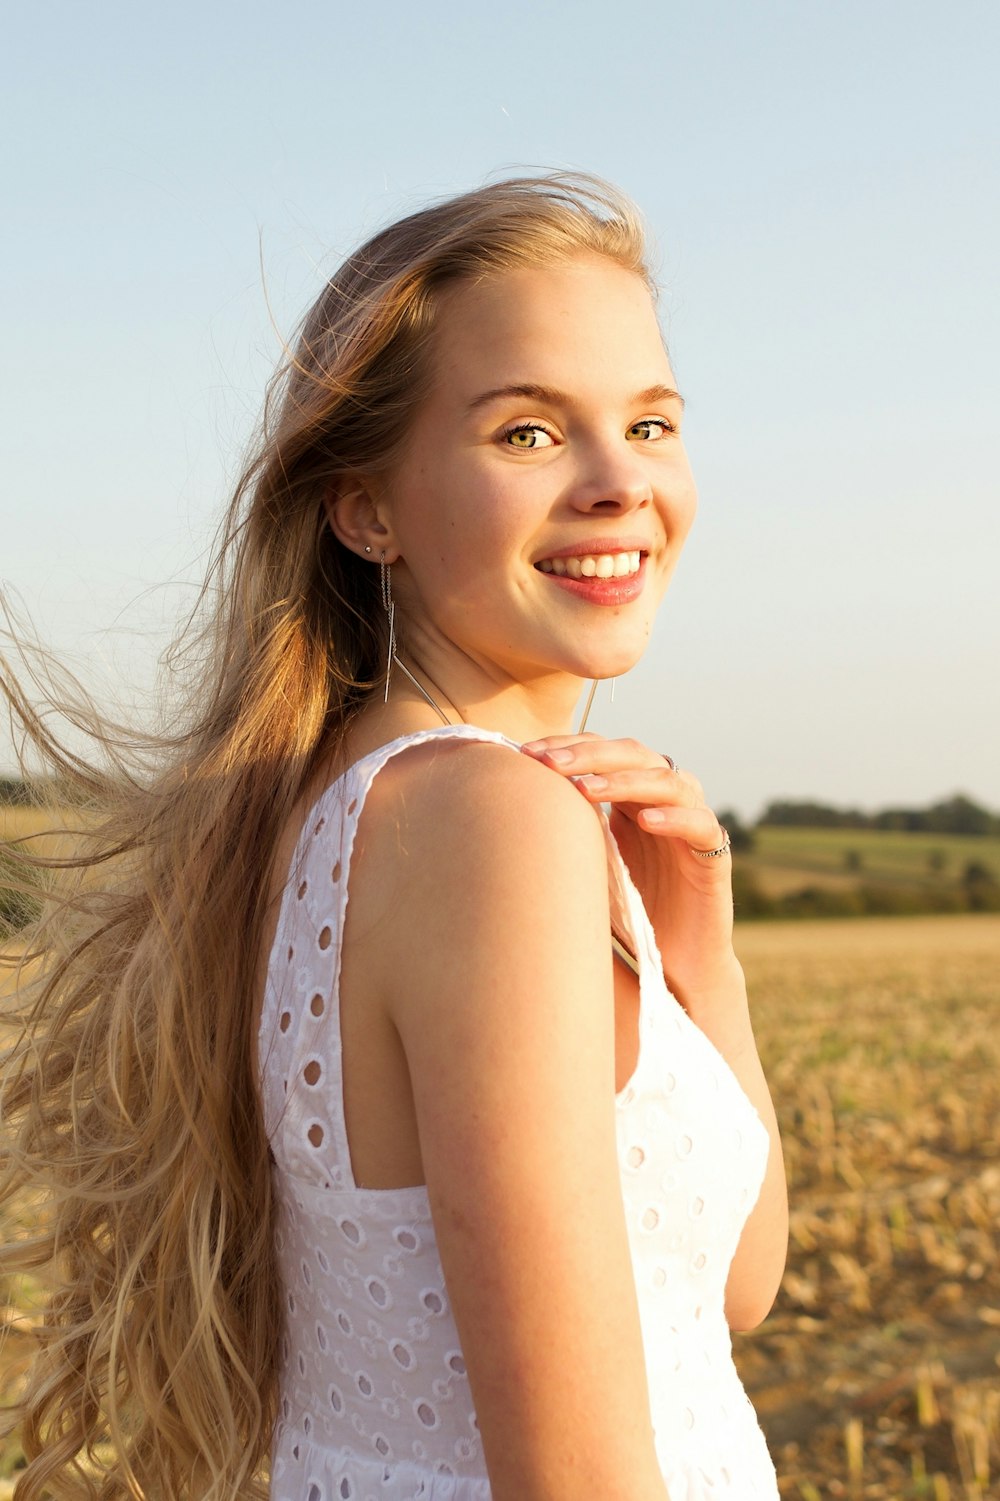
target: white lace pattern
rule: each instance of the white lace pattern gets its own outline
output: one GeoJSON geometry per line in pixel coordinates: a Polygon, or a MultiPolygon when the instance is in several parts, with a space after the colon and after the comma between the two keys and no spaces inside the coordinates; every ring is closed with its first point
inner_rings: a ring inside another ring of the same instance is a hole
{"type": "MultiPolygon", "coordinates": [[[[338,989],[349,867],[360,813],[373,778],[393,755],[433,737],[512,744],[499,735],[467,726],[448,726],[405,737],[366,757],[325,790],[309,814],[294,855],[270,958],[260,1029],[261,1084],[279,1206],[277,1247],[283,1279],[281,1411],[273,1443],[271,1501],[489,1501],[490,1489],[468,1380],[441,1267],[425,1188],[361,1190],[352,1177],[343,1109],[338,989]]],[[[733,1365],[723,1303],[726,1275],[744,1223],[759,1193],[767,1158],[768,1134],[725,1061],[668,992],[648,919],[606,825],[612,916],[632,941],[640,963],[640,1050],[634,1075],[617,1100],[618,1156],[639,1307],[658,1457],[671,1501],[776,1501],[778,1490],[764,1439],[733,1365]]]]}

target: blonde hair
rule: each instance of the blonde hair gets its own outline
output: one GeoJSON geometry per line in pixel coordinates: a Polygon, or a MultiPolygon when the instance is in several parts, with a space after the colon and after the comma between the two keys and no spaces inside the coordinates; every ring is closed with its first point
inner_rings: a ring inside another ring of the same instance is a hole
{"type": "Polygon", "coordinates": [[[335,748],[381,674],[387,644],[376,569],[338,544],[325,523],[323,497],[347,470],[390,466],[426,388],[438,293],[448,284],[586,253],[602,255],[648,279],[639,220],[627,201],[596,178],[557,175],[501,181],[414,214],[373,236],[329,281],[268,393],[259,444],[236,488],[202,599],[208,621],[190,641],[193,692],[180,735],[132,740],[131,752],[85,703],[72,711],[104,752],[105,770],[96,772],[62,747],[4,657],[0,679],[21,732],[83,811],[75,852],[60,863],[15,851],[20,867],[62,866],[27,945],[16,1016],[23,1030],[4,1060],[1,1206],[29,1199],[39,1209],[33,1231],[0,1247],[0,1274],[42,1269],[52,1289],[35,1363],[18,1411],[28,1463],[15,1488],[17,1501],[51,1496],[219,1501],[266,1494],[261,1478],[274,1416],[280,1301],[272,1241],[270,1169],[256,1078],[252,1018],[270,869],[276,839],[320,757],[335,748]]]}

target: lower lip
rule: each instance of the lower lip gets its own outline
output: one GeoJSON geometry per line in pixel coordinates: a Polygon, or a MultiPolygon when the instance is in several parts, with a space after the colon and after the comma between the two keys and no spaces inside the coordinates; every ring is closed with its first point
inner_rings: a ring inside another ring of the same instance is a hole
{"type": "Polygon", "coordinates": [[[638,598],[644,588],[645,560],[643,556],[637,572],[623,577],[611,578],[585,577],[578,580],[566,575],[539,572],[544,578],[587,602],[600,605],[621,605],[638,598]]]}

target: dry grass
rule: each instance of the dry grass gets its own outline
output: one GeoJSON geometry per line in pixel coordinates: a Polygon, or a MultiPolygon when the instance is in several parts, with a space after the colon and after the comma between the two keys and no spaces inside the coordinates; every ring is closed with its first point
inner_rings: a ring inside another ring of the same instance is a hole
{"type": "Polygon", "coordinates": [[[72,809],[55,809],[14,806],[0,803],[0,847],[4,842],[27,841],[27,846],[32,853],[49,856],[58,855],[70,849],[73,830],[84,827],[85,819],[72,809]]]}
{"type": "MultiPolygon", "coordinates": [[[[761,1331],[737,1340],[737,1357],[771,1443],[786,1501],[984,1501],[1000,1496],[1000,1270],[996,1237],[1000,1216],[1000,917],[964,916],[835,922],[749,925],[738,931],[738,947],[752,985],[758,1034],[783,1126],[793,1203],[790,1263],[776,1309],[761,1331]]],[[[14,1391],[30,1340],[36,1289],[27,1282],[6,1290],[7,1317],[15,1328],[0,1359],[0,1394],[14,1391]]],[[[17,1447],[0,1448],[0,1477],[17,1463],[17,1447]]],[[[0,1499],[10,1495],[9,1482],[0,1479],[0,1499]]]]}
{"type": "Polygon", "coordinates": [[[789,1268],[775,1311],[759,1333],[738,1341],[738,1359],[776,1456],[784,1497],[813,1501],[842,1497],[979,1501],[1000,1495],[1000,1268],[996,1251],[1000,1211],[1000,918],[967,916],[754,926],[739,931],[739,948],[753,988],[758,1036],[783,1128],[793,1206],[789,1268]]]}
{"type": "Polygon", "coordinates": [[[53,824],[53,815],[43,808],[13,805],[0,803],[0,842],[24,838],[48,829],[53,824]]]}

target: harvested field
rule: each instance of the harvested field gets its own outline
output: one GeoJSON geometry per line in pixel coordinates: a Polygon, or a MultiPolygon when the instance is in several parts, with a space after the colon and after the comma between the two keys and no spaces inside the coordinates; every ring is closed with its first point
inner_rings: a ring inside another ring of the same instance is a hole
{"type": "Polygon", "coordinates": [[[962,916],[747,926],[738,931],[738,946],[752,986],[758,1037],[782,1123],[792,1199],[792,1232],[788,1270],[775,1310],[760,1331],[737,1339],[737,1356],[777,1461],[783,1497],[814,1501],[840,1497],[980,1501],[1000,1496],[1000,1266],[997,1254],[1000,1194],[1000,918],[962,916]]]}
{"type": "Polygon", "coordinates": [[[48,854],[54,849],[63,848],[65,832],[84,826],[80,816],[69,809],[53,809],[15,806],[0,804],[0,843],[18,840],[30,841],[30,848],[37,853],[48,854]]]}
{"type": "MultiPolygon", "coordinates": [[[[738,929],[738,946],[754,995],[757,1031],[783,1127],[793,1206],[789,1266],[775,1311],[760,1331],[736,1339],[737,1358],[768,1435],[786,1501],[985,1501],[1000,1497],[1000,1267],[997,1254],[1000,1193],[1000,918],[991,915],[747,925],[738,929]]],[[[29,1337],[16,1332],[0,1359],[0,1388],[13,1388],[29,1337]]],[[[19,1302],[30,1309],[34,1288],[8,1289],[10,1315],[19,1302]]],[[[15,1444],[0,1450],[0,1478],[17,1463],[15,1444]]],[[[9,1494],[9,1482],[0,1479],[0,1501],[9,1494]]]]}

